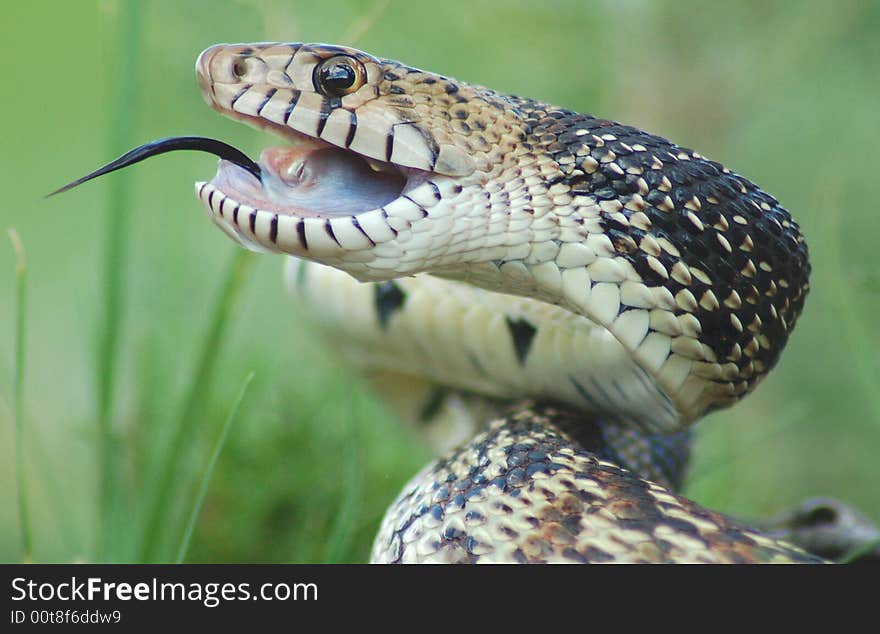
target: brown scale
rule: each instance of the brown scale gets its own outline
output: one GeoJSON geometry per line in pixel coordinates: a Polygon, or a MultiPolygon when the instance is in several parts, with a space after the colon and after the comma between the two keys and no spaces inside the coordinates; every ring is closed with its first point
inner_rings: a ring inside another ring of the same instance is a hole
{"type": "Polygon", "coordinates": [[[415,487],[406,489],[388,512],[381,536],[374,547],[386,562],[442,560],[451,563],[510,560],[522,563],[627,561],[660,563],[705,561],[720,563],[796,562],[813,563],[821,560],[783,542],[776,541],[608,462],[602,461],[560,430],[578,424],[579,414],[547,404],[520,405],[467,445],[436,461],[415,487]],[[481,543],[480,533],[468,527],[468,518],[479,525],[492,521],[506,538],[493,545],[481,543]],[[414,531],[424,531],[430,538],[430,545],[413,543],[414,531]],[[492,455],[503,454],[503,464],[492,464],[492,455]],[[613,521],[613,531],[607,531],[608,521],[613,521]]]}

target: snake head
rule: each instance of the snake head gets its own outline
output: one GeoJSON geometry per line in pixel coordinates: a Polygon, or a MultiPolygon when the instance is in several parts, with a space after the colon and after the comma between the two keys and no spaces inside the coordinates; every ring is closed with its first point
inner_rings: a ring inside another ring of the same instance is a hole
{"type": "Polygon", "coordinates": [[[508,219],[507,193],[496,203],[499,213],[493,225],[491,193],[485,185],[514,162],[512,157],[522,150],[523,124],[510,101],[489,90],[378,58],[351,48],[329,45],[285,44],[216,45],[202,52],[196,64],[199,85],[206,102],[221,114],[282,137],[289,145],[267,149],[261,158],[262,183],[233,163],[222,161],[217,176],[209,183],[198,183],[197,189],[212,218],[239,243],[259,250],[280,251],[336,266],[363,280],[377,280],[438,268],[462,258],[504,257],[507,249],[487,249],[485,236],[477,235],[472,245],[461,241],[461,231],[478,222],[499,236],[505,231],[508,219]],[[472,216],[475,207],[486,212],[482,218],[472,216]],[[443,231],[437,231],[439,217],[443,231]]]}

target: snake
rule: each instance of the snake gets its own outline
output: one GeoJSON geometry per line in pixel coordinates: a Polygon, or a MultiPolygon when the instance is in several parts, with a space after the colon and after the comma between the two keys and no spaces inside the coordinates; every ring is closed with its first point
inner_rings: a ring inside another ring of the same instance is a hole
{"type": "Polygon", "coordinates": [[[629,125],[497,91],[339,45],[294,43],[217,44],[203,51],[195,64],[199,90],[209,106],[223,116],[269,133],[282,141],[263,150],[257,162],[222,142],[181,136],[147,144],[70,186],[164,151],[196,148],[221,157],[215,177],[194,186],[208,217],[235,242],[251,250],[288,255],[287,287],[309,306],[326,335],[423,426],[437,429],[438,458],[407,483],[385,514],[370,557],[377,563],[817,562],[819,557],[688,499],[678,492],[686,472],[693,423],[713,411],[731,406],[751,392],[775,365],[801,313],[809,287],[810,266],[806,242],[798,225],[776,199],[746,178],[690,149],[629,125]]]}

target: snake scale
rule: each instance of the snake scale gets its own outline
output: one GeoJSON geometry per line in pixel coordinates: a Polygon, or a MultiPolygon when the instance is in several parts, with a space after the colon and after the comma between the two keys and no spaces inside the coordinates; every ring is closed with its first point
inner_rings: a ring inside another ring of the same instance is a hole
{"type": "Polygon", "coordinates": [[[287,143],[265,149],[257,163],[217,146],[212,151],[223,157],[213,180],[196,184],[197,195],[213,221],[236,242],[255,250],[289,254],[288,286],[311,306],[329,335],[374,377],[385,376],[400,402],[421,402],[419,418],[442,421],[446,453],[408,483],[386,514],[371,555],[375,562],[807,562],[819,559],[675,494],[688,460],[690,424],[713,410],[729,406],[750,392],[776,363],[804,305],[810,268],[804,237],[786,209],[752,182],[691,150],[621,123],[502,93],[336,45],[260,43],[212,46],[201,54],[195,67],[202,95],[214,111],[270,133],[287,143]]]}

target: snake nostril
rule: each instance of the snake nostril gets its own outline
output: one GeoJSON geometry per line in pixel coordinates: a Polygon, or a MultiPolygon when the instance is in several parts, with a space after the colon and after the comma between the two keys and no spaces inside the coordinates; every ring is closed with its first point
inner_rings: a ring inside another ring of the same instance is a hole
{"type": "Polygon", "coordinates": [[[233,76],[239,79],[243,78],[247,72],[247,67],[245,63],[244,59],[239,57],[234,59],[232,63],[231,69],[233,76]]]}

